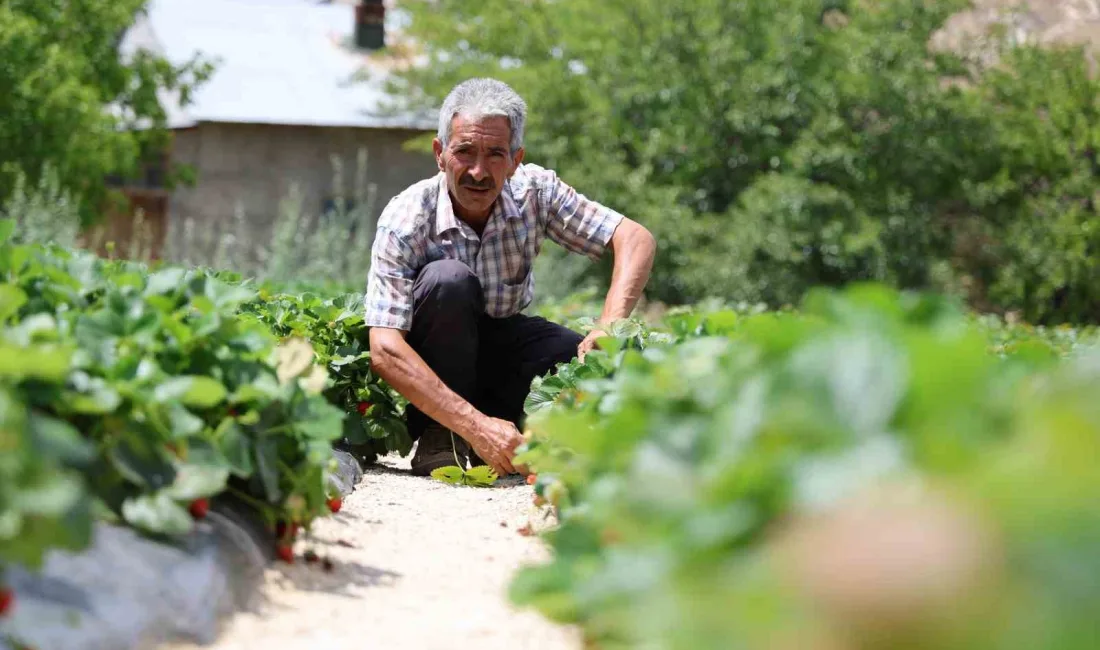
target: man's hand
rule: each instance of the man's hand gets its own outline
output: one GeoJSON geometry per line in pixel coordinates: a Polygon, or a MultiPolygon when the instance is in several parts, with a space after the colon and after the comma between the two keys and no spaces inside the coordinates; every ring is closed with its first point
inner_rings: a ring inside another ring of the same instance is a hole
{"type": "Polygon", "coordinates": [[[526,467],[513,465],[512,460],[515,454],[515,449],[524,442],[524,438],[514,424],[508,421],[496,418],[486,417],[472,433],[466,438],[475,453],[491,467],[498,475],[503,476],[514,473],[527,474],[526,467]]]}
{"type": "Polygon", "coordinates": [[[609,336],[605,331],[598,329],[593,329],[582,341],[578,347],[578,359],[583,362],[586,354],[593,349],[598,349],[597,341],[599,338],[609,336]]]}

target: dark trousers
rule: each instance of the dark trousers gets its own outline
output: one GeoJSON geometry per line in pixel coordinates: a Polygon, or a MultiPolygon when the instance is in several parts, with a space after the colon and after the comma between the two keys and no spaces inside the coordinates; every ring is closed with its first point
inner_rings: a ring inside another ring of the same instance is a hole
{"type": "MultiPolygon", "coordinates": [[[[582,338],[579,334],[542,318],[519,315],[498,319],[485,315],[482,290],[478,279],[468,266],[456,260],[441,260],[427,264],[421,271],[414,285],[415,302],[412,327],[406,339],[446,385],[487,415],[510,421],[522,429],[523,405],[534,377],[547,374],[558,364],[574,358],[582,338]]],[[[410,404],[407,410],[409,434],[417,440],[431,419],[410,404]]]]}

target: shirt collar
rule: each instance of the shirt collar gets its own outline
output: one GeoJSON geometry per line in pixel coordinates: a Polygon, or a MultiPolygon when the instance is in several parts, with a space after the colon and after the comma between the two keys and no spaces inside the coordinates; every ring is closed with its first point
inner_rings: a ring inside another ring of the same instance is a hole
{"type": "MultiPolygon", "coordinates": [[[[446,176],[442,171],[439,175],[436,220],[437,233],[441,233],[454,229],[461,229],[458,218],[455,214],[447,185],[446,176]]],[[[505,187],[493,206],[491,215],[498,215],[507,220],[521,219],[522,215],[513,195],[511,178],[505,182],[505,187]]]]}

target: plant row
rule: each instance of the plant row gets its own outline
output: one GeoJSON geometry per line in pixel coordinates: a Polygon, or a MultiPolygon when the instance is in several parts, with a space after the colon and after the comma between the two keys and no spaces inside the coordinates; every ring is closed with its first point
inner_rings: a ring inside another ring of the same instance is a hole
{"type": "Polygon", "coordinates": [[[1005,326],[974,317],[937,298],[896,293],[871,285],[840,292],[814,292],[798,313],[673,312],[654,330],[623,322],[602,342],[603,348],[535,382],[527,404],[526,442],[518,459],[536,471],[535,492],[555,509],[560,524],[546,535],[555,553],[551,562],[523,570],[512,584],[512,598],[556,620],[580,624],[593,648],[1086,648],[1095,643],[1100,596],[1100,475],[1094,464],[1100,452],[1100,359],[1077,335],[1005,326]]]}
{"type": "Polygon", "coordinates": [[[128,262],[103,260],[87,252],[13,243],[10,222],[0,222],[0,589],[4,567],[13,563],[35,568],[50,549],[80,550],[89,543],[94,521],[104,519],[127,525],[148,535],[167,539],[190,532],[217,499],[230,499],[253,508],[278,536],[278,555],[292,561],[290,546],[297,532],[341,505],[327,474],[335,469],[334,444],[350,447],[362,459],[374,460],[372,453],[409,450],[399,397],[370,372],[361,315],[354,300],[270,294],[234,277],[198,269],[154,268],[128,262]]]}

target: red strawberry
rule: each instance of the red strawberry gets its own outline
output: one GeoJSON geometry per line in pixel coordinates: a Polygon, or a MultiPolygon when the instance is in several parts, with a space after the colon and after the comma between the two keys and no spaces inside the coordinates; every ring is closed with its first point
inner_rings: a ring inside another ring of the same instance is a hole
{"type": "Polygon", "coordinates": [[[229,408],[228,411],[228,416],[234,418],[238,416],[238,412],[237,409],[233,408],[229,408]]]}
{"type": "Polygon", "coordinates": [[[342,504],[342,499],[339,497],[335,497],[328,499],[327,504],[329,508],[332,513],[337,513],[341,510],[342,504]]]}
{"type": "Polygon", "coordinates": [[[536,483],[537,479],[537,474],[533,473],[530,473],[526,478],[526,483],[529,485],[533,485],[536,483]]]}
{"type": "Polygon", "coordinates": [[[5,616],[11,609],[14,603],[14,593],[8,588],[0,588],[0,617],[5,616]]]}
{"type": "Polygon", "coordinates": [[[285,544],[278,544],[276,547],[276,555],[280,560],[289,564],[294,564],[294,554],[292,546],[285,544]]]}
{"type": "Polygon", "coordinates": [[[293,539],[297,535],[298,529],[298,524],[294,523],[289,526],[289,529],[285,521],[279,521],[276,525],[276,536],[281,539],[287,538],[289,531],[289,538],[293,539]]]}
{"type": "Polygon", "coordinates": [[[196,519],[201,519],[205,518],[209,510],[209,500],[205,498],[200,498],[193,501],[190,505],[189,510],[191,515],[196,519]]]}
{"type": "Polygon", "coordinates": [[[367,410],[371,408],[372,404],[364,401],[358,403],[357,408],[358,413],[362,416],[366,415],[367,410]]]}

